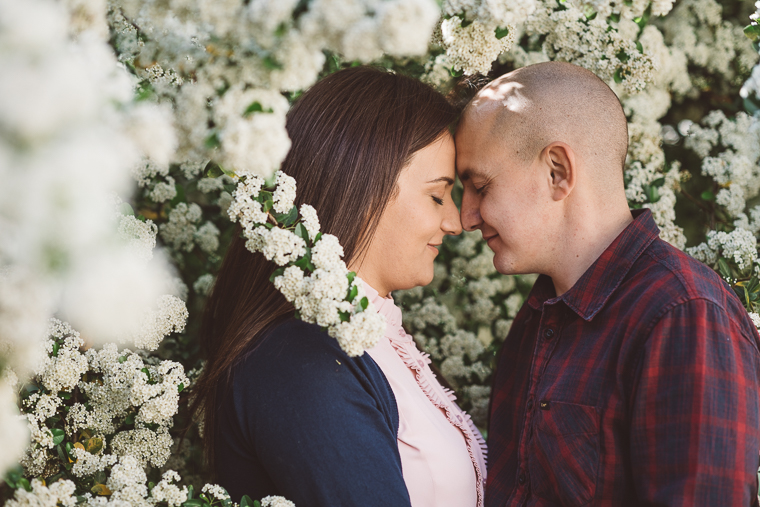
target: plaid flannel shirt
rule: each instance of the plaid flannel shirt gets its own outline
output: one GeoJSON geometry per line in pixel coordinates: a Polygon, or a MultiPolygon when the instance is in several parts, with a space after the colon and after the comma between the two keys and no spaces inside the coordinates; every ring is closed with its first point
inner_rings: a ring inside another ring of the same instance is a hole
{"type": "Polygon", "coordinates": [[[757,476],[760,441],[758,384],[760,380],[760,337],[736,295],[712,270],[661,240],[649,210],[633,211],[634,219],[568,292],[556,298],[551,278],[540,275],[514,322],[500,353],[491,402],[486,506],[757,506],[757,476]]]}

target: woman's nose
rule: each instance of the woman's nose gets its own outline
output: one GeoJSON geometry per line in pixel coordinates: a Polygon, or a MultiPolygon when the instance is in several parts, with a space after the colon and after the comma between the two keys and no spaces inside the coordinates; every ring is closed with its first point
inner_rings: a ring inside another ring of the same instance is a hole
{"type": "Polygon", "coordinates": [[[442,229],[446,234],[453,235],[459,235],[462,231],[462,226],[458,209],[452,200],[447,199],[444,219],[442,223],[442,229]]]}

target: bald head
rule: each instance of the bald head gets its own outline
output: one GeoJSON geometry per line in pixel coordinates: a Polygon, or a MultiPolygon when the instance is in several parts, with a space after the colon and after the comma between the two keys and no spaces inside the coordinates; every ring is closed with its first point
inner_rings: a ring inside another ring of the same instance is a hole
{"type": "Polygon", "coordinates": [[[497,143],[518,159],[527,162],[534,160],[546,146],[557,141],[567,143],[595,174],[595,179],[605,186],[623,186],[622,173],[628,145],[627,121],[620,102],[612,90],[592,72],[571,64],[559,62],[547,62],[521,68],[496,79],[478,93],[465,109],[459,129],[477,129],[479,135],[467,137],[485,143],[497,143]]]}

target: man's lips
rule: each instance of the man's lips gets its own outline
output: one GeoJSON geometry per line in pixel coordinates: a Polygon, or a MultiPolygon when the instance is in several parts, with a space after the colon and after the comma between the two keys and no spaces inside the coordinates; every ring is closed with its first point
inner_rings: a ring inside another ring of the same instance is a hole
{"type": "Polygon", "coordinates": [[[490,247],[490,240],[494,239],[494,238],[498,237],[498,234],[492,234],[494,235],[485,236],[484,234],[483,238],[490,247]]]}

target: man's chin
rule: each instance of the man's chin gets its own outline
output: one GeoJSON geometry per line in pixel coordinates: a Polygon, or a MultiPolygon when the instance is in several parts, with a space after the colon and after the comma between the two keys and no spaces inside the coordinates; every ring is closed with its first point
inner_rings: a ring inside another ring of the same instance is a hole
{"type": "Polygon", "coordinates": [[[525,270],[520,268],[518,264],[511,260],[503,258],[503,255],[496,254],[493,260],[494,267],[500,274],[507,275],[512,275],[525,274],[528,272],[525,270]]]}

